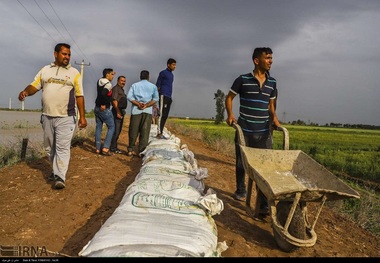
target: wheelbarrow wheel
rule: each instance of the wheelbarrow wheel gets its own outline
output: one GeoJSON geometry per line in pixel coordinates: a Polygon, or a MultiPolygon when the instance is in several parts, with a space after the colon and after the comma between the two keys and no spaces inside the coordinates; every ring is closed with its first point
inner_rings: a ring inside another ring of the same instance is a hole
{"type": "MultiPolygon", "coordinates": [[[[296,238],[301,239],[307,239],[306,225],[305,218],[304,218],[300,204],[297,204],[292,220],[288,228],[289,234],[296,238]]],[[[292,202],[280,201],[276,206],[277,214],[277,218],[280,224],[284,227],[292,205],[292,202]]],[[[298,248],[298,247],[290,243],[286,240],[273,228],[274,237],[277,244],[283,251],[287,252],[291,252],[298,248]]]]}

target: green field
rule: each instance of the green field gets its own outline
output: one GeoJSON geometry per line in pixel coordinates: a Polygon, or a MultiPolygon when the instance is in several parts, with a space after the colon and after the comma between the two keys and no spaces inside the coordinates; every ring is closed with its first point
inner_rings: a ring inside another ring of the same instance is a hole
{"type": "MultiPolygon", "coordinates": [[[[326,127],[306,126],[284,125],[289,131],[289,145],[291,150],[301,150],[334,173],[339,174],[343,173],[354,177],[375,182],[380,183],[380,130],[372,130],[326,127]]],[[[216,125],[213,120],[194,120],[188,119],[170,118],[170,122],[194,129],[199,130],[208,137],[212,137],[216,140],[225,138],[233,143],[235,130],[225,123],[216,125]]],[[[282,133],[274,131],[274,149],[282,149],[282,133]]]]}

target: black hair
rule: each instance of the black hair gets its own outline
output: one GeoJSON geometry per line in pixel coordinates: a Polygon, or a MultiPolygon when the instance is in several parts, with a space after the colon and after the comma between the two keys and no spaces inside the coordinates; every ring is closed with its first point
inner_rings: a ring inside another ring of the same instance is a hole
{"type": "Polygon", "coordinates": [[[107,74],[111,73],[112,71],[113,73],[113,69],[111,68],[105,68],[103,71],[103,78],[105,78],[107,74]]]}
{"type": "Polygon", "coordinates": [[[177,62],[176,61],[176,60],[172,58],[169,58],[167,61],[167,65],[169,65],[177,62]]]}
{"type": "Polygon", "coordinates": [[[117,79],[119,82],[120,78],[125,78],[126,80],[126,77],[122,75],[120,75],[117,79]]]}
{"type": "Polygon", "coordinates": [[[263,53],[268,54],[273,54],[272,50],[270,49],[272,48],[266,47],[258,47],[256,48],[255,48],[253,53],[252,56],[252,60],[256,59],[254,58],[259,58],[263,53]]]}
{"type": "Polygon", "coordinates": [[[60,53],[61,49],[62,46],[69,49],[72,47],[68,44],[64,43],[59,43],[55,46],[54,51],[58,53],[59,51],[60,53]]]}
{"type": "Polygon", "coordinates": [[[140,74],[140,80],[148,80],[149,78],[149,71],[145,70],[142,70],[140,74]]]}

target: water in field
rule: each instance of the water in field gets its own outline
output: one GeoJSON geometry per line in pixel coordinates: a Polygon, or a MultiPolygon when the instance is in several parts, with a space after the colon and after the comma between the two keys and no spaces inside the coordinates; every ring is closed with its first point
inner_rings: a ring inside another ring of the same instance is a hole
{"type": "MultiPolygon", "coordinates": [[[[40,122],[41,112],[7,111],[0,111],[0,146],[12,146],[23,141],[24,138],[28,138],[29,143],[36,144],[42,144],[43,140],[43,131],[40,122]]],[[[94,123],[94,118],[89,119],[88,117],[87,121],[89,125],[94,123]]]]}
{"type": "Polygon", "coordinates": [[[17,143],[22,141],[23,138],[28,138],[31,143],[42,143],[43,133],[42,128],[40,124],[40,120],[41,112],[33,112],[11,111],[0,111],[0,145],[5,146],[11,146],[17,143]]]}

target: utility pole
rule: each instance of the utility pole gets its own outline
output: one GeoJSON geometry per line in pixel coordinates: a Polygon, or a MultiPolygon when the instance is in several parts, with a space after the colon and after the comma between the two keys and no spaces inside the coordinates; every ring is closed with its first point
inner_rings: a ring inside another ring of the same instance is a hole
{"type": "MultiPolygon", "coordinates": [[[[81,66],[81,70],[82,82],[83,82],[84,70],[84,66],[90,66],[90,63],[86,64],[85,65],[84,61],[83,59],[81,63],[77,63],[75,60],[75,64],[77,65],[80,65],[81,66]]],[[[83,85],[83,83],[81,84],[83,85]]]]}
{"type": "Polygon", "coordinates": [[[9,109],[12,109],[11,98],[9,98],[9,109]]]}
{"type": "MultiPolygon", "coordinates": [[[[84,63],[84,61],[83,59],[81,63],[77,63],[75,60],[75,64],[77,65],[80,65],[81,67],[81,72],[80,72],[82,80],[82,87],[83,87],[84,71],[84,66],[90,66],[90,62],[87,64],[84,63]]],[[[79,112],[78,110],[77,114],[78,120],[79,118],[79,112]]]]}

